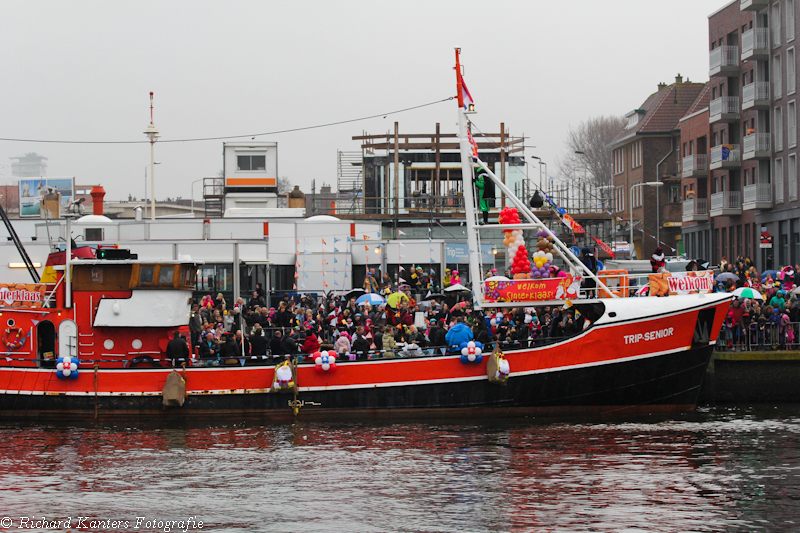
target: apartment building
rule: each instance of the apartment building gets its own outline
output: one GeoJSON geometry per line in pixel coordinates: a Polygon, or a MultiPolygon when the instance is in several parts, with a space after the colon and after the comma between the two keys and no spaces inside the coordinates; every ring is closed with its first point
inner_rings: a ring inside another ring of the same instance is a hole
{"type": "MultiPolygon", "coordinates": [[[[658,240],[677,250],[680,249],[682,216],[681,204],[682,198],[679,165],[681,155],[679,121],[695,104],[706,86],[702,83],[692,83],[678,75],[673,85],[659,84],[658,91],[649,96],[642,105],[626,114],[627,121],[625,126],[607,147],[612,150],[613,164],[614,210],[617,215],[633,224],[633,240],[636,256],[642,258],[649,257],[658,246],[658,240]]],[[[619,227],[618,239],[630,239],[630,226],[619,227]]]]}
{"type": "MultiPolygon", "coordinates": [[[[758,171],[770,172],[772,198],[767,198],[766,181],[759,181],[760,189],[755,192],[757,199],[763,199],[763,208],[756,210],[756,236],[763,228],[773,236],[773,248],[760,248],[758,255],[761,268],[800,262],[800,202],[798,198],[797,148],[798,60],[798,39],[797,0],[741,0],[736,3],[741,12],[752,15],[752,29],[743,35],[742,60],[746,57],[751,69],[743,69],[743,74],[754,68],[756,74],[750,74],[742,93],[742,105],[757,109],[757,116],[754,131],[745,137],[745,142],[750,141],[750,149],[758,163],[758,171]]],[[[744,208],[748,206],[746,194],[744,208]]]]}

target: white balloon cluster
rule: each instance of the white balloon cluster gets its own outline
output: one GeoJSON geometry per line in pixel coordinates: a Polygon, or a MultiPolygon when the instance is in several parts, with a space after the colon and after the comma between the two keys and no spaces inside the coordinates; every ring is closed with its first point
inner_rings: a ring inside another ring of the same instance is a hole
{"type": "Polygon", "coordinates": [[[327,371],[336,369],[336,352],[332,350],[327,351],[314,352],[314,360],[316,367],[317,371],[327,372],[327,371]]]}
{"type": "Polygon", "coordinates": [[[511,231],[511,238],[509,239],[510,243],[508,246],[508,253],[507,257],[512,258],[516,257],[517,252],[520,245],[524,245],[525,243],[523,235],[523,230],[516,229],[511,231]]]}
{"type": "Polygon", "coordinates": [[[77,370],[80,364],[79,360],[77,358],[69,356],[65,356],[58,359],[56,367],[58,377],[63,379],[69,377],[73,379],[77,378],[78,374],[77,370]]]}

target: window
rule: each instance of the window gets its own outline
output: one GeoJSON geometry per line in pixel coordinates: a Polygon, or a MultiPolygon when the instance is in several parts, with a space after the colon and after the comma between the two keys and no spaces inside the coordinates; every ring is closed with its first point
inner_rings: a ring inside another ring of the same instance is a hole
{"type": "Polygon", "coordinates": [[[84,232],[84,241],[103,241],[103,228],[86,228],[84,232]]]}
{"type": "Polygon", "coordinates": [[[155,265],[143,265],[140,267],[139,280],[139,284],[152,284],[154,279],[155,265]]]}
{"type": "Polygon", "coordinates": [[[745,185],[749,185],[751,184],[750,179],[750,169],[745,169],[744,172],[744,183],[745,185]]]}
{"type": "Polygon", "coordinates": [[[625,210],[625,200],[624,187],[618,185],[615,189],[615,212],[621,212],[625,210]]]}
{"type": "Polygon", "coordinates": [[[643,182],[637,181],[632,184],[632,205],[635,209],[642,206],[642,186],[638,186],[643,182]]]}
{"type": "Polygon", "coordinates": [[[774,162],[774,169],[773,176],[774,180],[775,196],[775,203],[783,203],[784,199],[784,184],[783,161],[782,159],[776,159],[774,162]]]}
{"type": "Polygon", "coordinates": [[[681,202],[680,190],[680,186],[676,185],[671,185],[669,188],[669,195],[668,202],[672,204],[679,203],[681,202]]]}
{"type": "Polygon", "coordinates": [[[786,23],[785,34],[786,32],[786,41],[789,42],[794,40],[795,34],[795,8],[794,4],[795,0],[787,0],[785,13],[786,23]]]}
{"type": "Polygon", "coordinates": [[[790,200],[797,200],[798,196],[798,178],[797,173],[796,154],[788,155],[787,165],[789,189],[789,194],[790,200]]]}
{"type": "Polygon", "coordinates": [[[174,271],[174,267],[170,265],[164,265],[160,267],[158,281],[159,285],[172,285],[173,281],[174,271]]]}
{"type": "Polygon", "coordinates": [[[641,140],[634,143],[630,146],[631,158],[631,168],[636,168],[642,166],[642,142],[641,140]]]}
{"type": "Polygon", "coordinates": [[[783,129],[782,110],[780,107],[776,107],[774,111],[774,143],[775,151],[781,151],[783,148],[783,129]]]}
{"type": "Polygon", "coordinates": [[[620,174],[624,171],[624,148],[621,148],[614,150],[613,155],[614,173],[615,175],[620,174]]]}
{"type": "Polygon", "coordinates": [[[770,23],[772,30],[772,39],[773,47],[779,46],[781,42],[780,35],[781,24],[780,11],[780,3],[776,2],[772,7],[772,13],[770,23]]]}
{"type": "Polygon", "coordinates": [[[782,97],[782,71],[781,58],[780,54],[776,54],[773,58],[773,92],[776,99],[782,97]]]}
{"type": "Polygon", "coordinates": [[[242,171],[264,171],[266,167],[265,155],[237,155],[237,170],[242,171]]]}
{"type": "Polygon", "coordinates": [[[790,101],[787,105],[787,144],[789,148],[794,148],[797,144],[797,135],[796,112],[796,108],[795,101],[790,101]]]}
{"type": "Polygon", "coordinates": [[[787,73],[787,95],[795,93],[796,89],[796,81],[795,74],[796,70],[795,59],[795,48],[791,48],[787,50],[786,75],[787,73]]]}

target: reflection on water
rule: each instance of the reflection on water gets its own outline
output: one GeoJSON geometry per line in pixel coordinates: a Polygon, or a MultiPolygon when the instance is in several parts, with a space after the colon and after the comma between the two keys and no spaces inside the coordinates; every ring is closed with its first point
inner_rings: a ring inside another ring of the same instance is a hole
{"type": "Polygon", "coordinates": [[[196,517],[214,531],[368,532],[511,531],[800,531],[800,488],[798,446],[800,423],[798,405],[779,408],[735,408],[706,410],[677,419],[598,423],[583,421],[548,423],[528,420],[470,424],[460,420],[430,423],[314,423],[272,424],[256,421],[162,424],[39,425],[6,423],[0,427],[0,501],[7,516],[45,516],[50,519],[83,516],[131,521],[131,526],[113,531],[132,531],[136,516],[162,520],[196,517]]]}

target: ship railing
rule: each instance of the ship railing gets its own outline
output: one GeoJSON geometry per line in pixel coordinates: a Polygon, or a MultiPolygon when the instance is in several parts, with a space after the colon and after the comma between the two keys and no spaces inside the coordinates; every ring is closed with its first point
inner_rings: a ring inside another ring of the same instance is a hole
{"type": "Polygon", "coordinates": [[[767,323],[759,324],[756,318],[746,325],[738,324],[732,329],[723,326],[715,350],[721,352],[764,351],[789,350],[800,350],[800,322],[791,322],[785,325],[767,323]]]}

